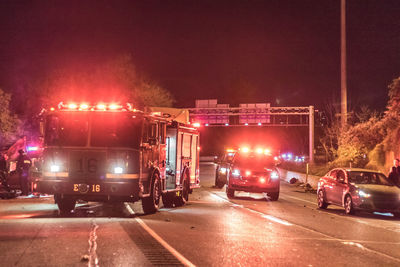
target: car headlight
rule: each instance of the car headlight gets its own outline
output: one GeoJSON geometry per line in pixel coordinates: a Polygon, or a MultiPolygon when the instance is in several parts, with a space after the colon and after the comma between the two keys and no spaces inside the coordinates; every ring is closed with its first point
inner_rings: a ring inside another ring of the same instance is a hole
{"type": "Polygon", "coordinates": [[[275,179],[273,180],[278,179],[279,179],[279,175],[276,171],[272,171],[270,175],[271,179],[275,179]]]}
{"type": "Polygon", "coordinates": [[[359,190],[358,193],[359,196],[365,198],[369,198],[371,195],[367,193],[366,193],[363,191],[359,190]]]}
{"type": "Polygon", "coordinates": [[[240,170],[236,169],[234,169],[232,173],[232,175],[236,177],[240,176],[240,170]]]}
{"type": "Polygon", "coordinates": [[[227,170],[227,169],[223,167],[222,166],[219,170],[219,171],[221,174],[225,174],[227,170]]]}

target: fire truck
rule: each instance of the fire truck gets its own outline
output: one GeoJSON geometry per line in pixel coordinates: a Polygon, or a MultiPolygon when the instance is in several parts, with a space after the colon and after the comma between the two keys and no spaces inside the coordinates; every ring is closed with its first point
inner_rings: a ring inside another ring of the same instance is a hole
{"type": "Polygon", "coordinates": [[[200,187],[199,172],[199,131],[184,121],[175,118],[169,114],[158,112],[145,112],[136,110],[129,104],[124,105],[99,103],[94,105],[70,103],[60,103],[58,107],[42,112],[42,119],[41,130],[44,140],[42,171],[42,176],[37,182],[37,189],[39,193],[53,194],[56,202],[61,213],[68,213],[75,208],[76,200],[103,202],[133,202],[141,200],[144,213],[155,213],[159,208],[162,200],[164,207],[175,207],[184,205],[193,189],[200,187]]]}

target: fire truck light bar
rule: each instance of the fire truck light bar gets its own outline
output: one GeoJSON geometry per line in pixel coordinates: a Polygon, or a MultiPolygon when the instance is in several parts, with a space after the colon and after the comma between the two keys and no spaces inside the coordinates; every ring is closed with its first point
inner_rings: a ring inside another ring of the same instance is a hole
{"type": "MultiPolygon", "coordinates": [[[[107,103],[109,104],[103,103],[98,103],[94,105],[91,105],[87,103],[79,103],[81,104],[74,103],[70,103],[66,104],[62,102],[61,101],[58,105],[58,109],[61,110],[77,110],[84,111],[88,110],[93,111],[100,111],[113,110],[111,111],[123,110],[128,111],[126,110],[132,111],[136,111],[136,109],[133,109],[131,104],[129,103],[122,105],[115,103],[107,103]]],[[[54,107],[49,110],[54,111],[54,107]]]]}

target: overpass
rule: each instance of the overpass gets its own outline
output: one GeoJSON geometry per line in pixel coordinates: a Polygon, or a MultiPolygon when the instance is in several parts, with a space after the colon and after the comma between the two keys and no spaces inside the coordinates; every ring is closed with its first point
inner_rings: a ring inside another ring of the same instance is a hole
{"type": "Polygon", "coordinates": [[[190,120],[193,123],[198,123],[207,127],[244,127],[249,126],[272,127],[309,127],[309,161],[314,162],[314,106],[298,107],[273,107],[268,103],[252,103],[240,104],[239,107],[230,107],[229,104],[217,104],[217,99],[210,99],[208,100],[196,100],[196,108],[188,108],[189,112],[190,120]]]}

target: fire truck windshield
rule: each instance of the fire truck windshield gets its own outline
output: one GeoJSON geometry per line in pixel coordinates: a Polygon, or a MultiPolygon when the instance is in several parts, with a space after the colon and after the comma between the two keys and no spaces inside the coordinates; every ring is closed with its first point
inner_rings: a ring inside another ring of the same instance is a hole
{"type": "Polygon", "coordinates": [[[142,124],[142,120],[133,118],[131,114],[127,113],[113,112],[114,113],[102,112],[91,113],[83,112],[62,112],[54,114],[48,115],[46,119],[46,125],[45,144],[49,146],[85,146],[88,144],[95,147],[122,147],[139,148],[142,124]],[[88,143],[89,130],[91,139],[88,143]]]}
{"type": "Polygon", "coordinates": [[[142,120],[136,118],[132,118],[132,114],[118,113],[113,113],[101,112],[99,113],[93,114],[92,120],[91,141],[91,146],[102,147],[122,147],[139,148],[140,144],[141,131],[142,127],[142,120]]]}
{"type": "Polygon", "coordinates": [[[45,144],[51,146],[85,146],[87,141],[88,131],[88,118],[87,114],[77,113],[61,113],[59,114],[54,114],[48,115],[46,119],[46,123],[45,144]]]}

